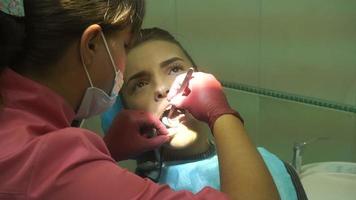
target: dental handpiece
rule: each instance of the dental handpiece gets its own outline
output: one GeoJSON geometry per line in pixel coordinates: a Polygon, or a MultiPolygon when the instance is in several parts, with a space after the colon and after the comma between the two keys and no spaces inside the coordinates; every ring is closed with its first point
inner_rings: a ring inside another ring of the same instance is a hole
{"type": "MultiPolygon", "coordinates": [[[[193,68],[189,68],[180,88],[177,91],[173,96],[174,97],[179,94],[183,92],[188,86],[189,81],[191,78],[194,71],[194,69],[193,68]]],[[[167,116],[168,119],[170,119],[176,108],[173,104],[167,116]]]]}

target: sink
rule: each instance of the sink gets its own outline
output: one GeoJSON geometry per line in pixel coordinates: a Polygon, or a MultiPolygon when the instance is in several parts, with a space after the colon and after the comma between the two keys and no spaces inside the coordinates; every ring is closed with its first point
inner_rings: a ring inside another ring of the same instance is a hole
{"type": "Polygon", "coordinates": [[[319,163],[315,163],[304,165],[301,169],[300,178],[304,188],[309,200],[356,200],[356,163],[346,162],[321,162],[319,163]]]}

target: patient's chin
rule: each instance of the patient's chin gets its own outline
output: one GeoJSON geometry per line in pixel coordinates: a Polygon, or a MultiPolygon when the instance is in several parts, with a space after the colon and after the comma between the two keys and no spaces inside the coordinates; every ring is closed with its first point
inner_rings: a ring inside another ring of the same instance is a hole
{"type": "Polygon", "coordinates": [[[197,133],[187,128],[185,125],[182,124],[177,127],[171,128],[168,129],[169,133],[173,135],[172,139],[171,140],[167,145],[168,148],[173,149],[183,149],[190,146],[191,145],[196,141],[197,137],[197,133]]]}

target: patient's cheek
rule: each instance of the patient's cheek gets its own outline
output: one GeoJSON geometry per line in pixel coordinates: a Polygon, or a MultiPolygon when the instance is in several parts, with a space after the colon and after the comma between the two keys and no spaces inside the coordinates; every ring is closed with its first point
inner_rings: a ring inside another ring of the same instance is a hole
{"type": "Polygon", "coordinates": [[[174,135],[173,136],[172,140],[169,143],[168,147],[174,149],[182,149],[190,145],[195,141],[197,137],[197,133],[193,131],[188,129],[186,126],[182,125],[179,126],[174,128],[169,128],[168,130],[170,135],[174,135]]]}

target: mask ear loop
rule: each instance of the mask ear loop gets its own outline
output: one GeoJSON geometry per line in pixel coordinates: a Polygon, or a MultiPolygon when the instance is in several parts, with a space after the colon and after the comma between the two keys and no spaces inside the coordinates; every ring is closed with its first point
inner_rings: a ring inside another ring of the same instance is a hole
{"type": "MultiPolygon", "coordinates": [[[[105,37],[102,31],[100,33],[104,43],[106,49],[109,57],[114,68],[115,73],[114,86],[112,89],[111,94],[111,96],[113,96],[117,95],[123,84],[123,75],[119,69],[117,71],[116,66],[116,65],[114,61],[110,51],[105,37]],[[119,81],[119,84],[117,84],[115,83],[119,81]],[[119,74],[119,78],[118,76],[119,74]]],[[[107,8],[104,15],[104,21],[107,21],[109,17],[108,18],[108,13],[110,9],[110,0],[107,0],[107,8]]]]}
{"type": "MultiPolygon", "coordinates": [[[[121,78],[122,80],[122,74],[120,70],[118,69],[116,69],[116,65],[111,54],[110,50],[105,37],[102,31],[101,30],[100,34],[103,40],[105,48],[106,48],[107,52],[108,55],[111,61],[112,65],[114,69],[115,74],[115,78],[114,83],[116,83],[118,78],[120,79],[121,78]],[[117,76],[119,75],[120,77],[117,76]]],[[[112,88],[111,94],[118,93],[119,87],[120,89],[122,84],[117,85],[115,84],[113,85],[116,86],[112,88]]]]}
{"type": "Polygon", "coordinates": [[[119,73],[118,72],[115,66],[116,66],[116,65],[113,59],[110,51],[105,37],[102,31],[101,30],[100,34],[102,38],[106,49],[109,57],[113,66],[115,73],[119,73]]]}
{"type": "Polygon", "coordinates": [[[87,68],[86,64],[84,63],[84,59],[82,53],[81,54],[81,61],[86,74],[89,81],[91,87],[95,87],[94,86],[91,79],[88,71],[87,68]]]}

